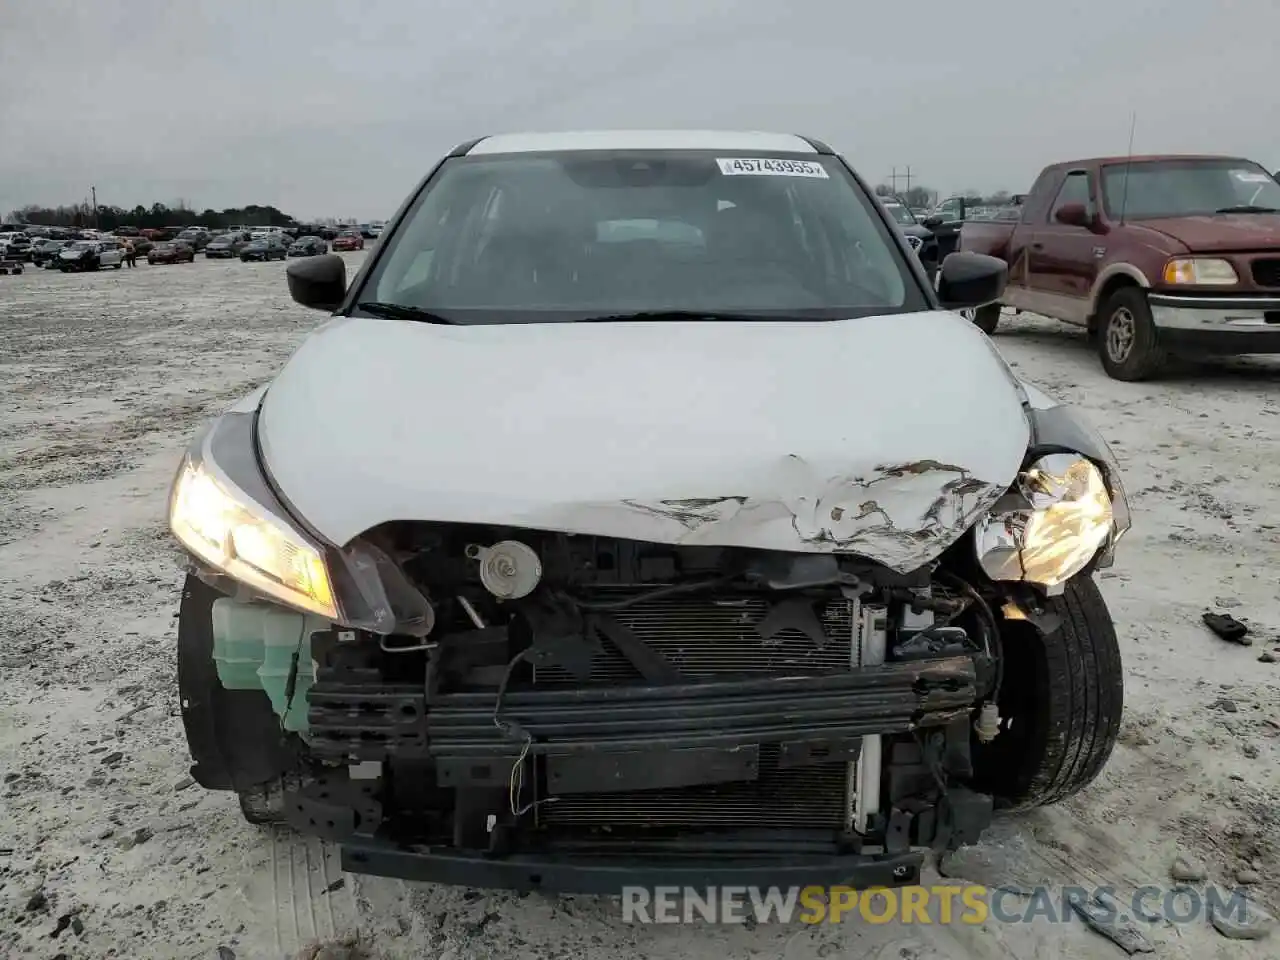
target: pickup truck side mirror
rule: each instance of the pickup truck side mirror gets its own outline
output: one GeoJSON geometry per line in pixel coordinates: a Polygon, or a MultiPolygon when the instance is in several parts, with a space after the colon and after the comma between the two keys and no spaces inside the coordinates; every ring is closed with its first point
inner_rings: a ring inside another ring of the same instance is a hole
{"type": "Polygon", "coordinates": [[[945,222],[941,216],[935,214],[927,217],[922,221],[922,226],[930,229],[934,229],[942,225],[945,222]]]}
{"type": "Polygon", "coordinates": [[[1059,223],[1088,229],[1093,227],[1093,220],[1084,204],[1078,203],[1067,203],[1058,208],[1054,213],[1054,219],[1059,223]]]}
{"type": "Polygon", "coordinates": [[[963,251],[949,254],[942,262],[939,271],[937,286],[938,297],[944,309],[959,309],[983,306],[998,301],[1004,292],[1008,276],[1008,266],[1003,259],[971,252],[963,251]]]}

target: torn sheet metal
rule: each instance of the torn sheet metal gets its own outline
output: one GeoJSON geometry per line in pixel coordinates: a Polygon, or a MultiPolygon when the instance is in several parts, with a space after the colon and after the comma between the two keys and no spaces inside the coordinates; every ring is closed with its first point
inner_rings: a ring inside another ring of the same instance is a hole
{"type": "Polygon", "coordinates": [[[679,544],[858,554],[905,572],[939,555],[1012,483],[1026,450],[1028,427],[1016,381],[982,334],[947,312],[821,322],[530,324],[453,327],[364,318],[331,322],[306,341],[267,392],[259,424],[264,461],[285,496],[315,530],[338,545],[387,520],[484,523],[679,544]]]}

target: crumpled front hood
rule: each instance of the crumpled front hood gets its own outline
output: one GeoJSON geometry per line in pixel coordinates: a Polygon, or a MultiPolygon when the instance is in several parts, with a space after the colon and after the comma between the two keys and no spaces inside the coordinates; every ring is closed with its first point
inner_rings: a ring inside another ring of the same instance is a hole
{"type": "Polygon", "coordinates": [[[1222,215],[1151,219],[1132,223],[1153,230],[1179,242],[1191,252],[1247,251],[1280,247],[1280,215],[1262,214],[1226,214],[1222,215]]]}
{"type": "Polygon", "coordinates": [[[1029,438],[1017,383],[989,340],[956,314],[936,312],[828,322],[560,323],[455,327],[369,318],[338,318],[306,340],[267,391],[258,424],[265,464],[287,500],[317,532],[339,545],[387,520],[447,521],[514,526],[666,543],[858,554],[906,572],[935,557],[964,532],[1016,477],[1029,438]]]}

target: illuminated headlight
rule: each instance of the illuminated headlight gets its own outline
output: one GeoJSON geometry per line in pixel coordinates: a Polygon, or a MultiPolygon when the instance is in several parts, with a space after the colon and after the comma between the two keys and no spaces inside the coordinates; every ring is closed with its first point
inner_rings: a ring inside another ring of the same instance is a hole
{"type": "Polygon", "coordinates": [[[1087,567],[1116,529],[1112,500],[1102,473],[1092,462],[1075,454],[1052,454],[1039,459],[1021,474],[1010,493],[997,502],[975,529],[976,556],[985,573],[994,581],[1025,581],[1053,590],[1087,567]]]}
{"type": "Polygon", "coordinates": [[[1218,258],[1174,258],[1166,263],[1163,274],[1164,283],[1171,285],[1234,285],[1240,281],[1232,264],[1226,260],[1218,258]]]}
{"type": "Polygon", "coordinates": [[[337,612],[326,564],[320,551],[278,522],[253,510],[252,506],[236,498],[207,469],[189,458],[185,459],[171,493],[169,523],[173,534],[190,552],[214,568],[287,605],[334,620],[337,612]]]}

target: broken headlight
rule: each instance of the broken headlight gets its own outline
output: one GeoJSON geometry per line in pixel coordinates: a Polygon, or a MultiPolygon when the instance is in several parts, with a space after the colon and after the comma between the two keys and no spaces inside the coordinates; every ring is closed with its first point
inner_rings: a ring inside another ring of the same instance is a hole
{"type": "Polygon", "coordinates": [[[337,610],[324,556],[320,548],[261,508],[226,480],[215,476],[209,464],[186,456],[174,484],[169,504],[169,525],[174,535],[191,553],[214,568],[283,604],[330,619],[337,619],[337,610]]]}
{"type": "Polygon", "coordinates": [[[1053,591],[1088,566],[1118,531],[1111,497],[1103,473],[1089,460],[1076,454],[1052,454],[1038,458],[1020,474],[1010,491],[995,504],[974,530],[977,558],[984,572],[994,581],[1025,581],[1053,591]]]}

